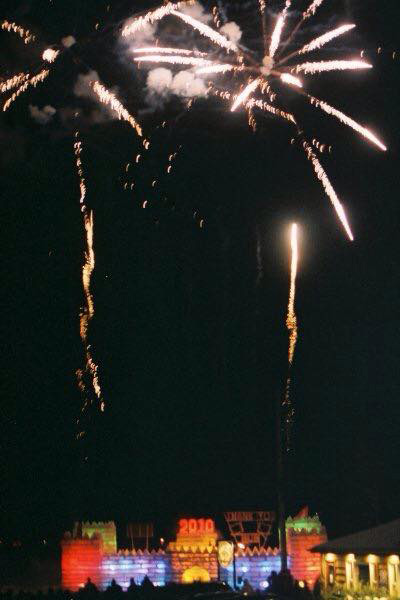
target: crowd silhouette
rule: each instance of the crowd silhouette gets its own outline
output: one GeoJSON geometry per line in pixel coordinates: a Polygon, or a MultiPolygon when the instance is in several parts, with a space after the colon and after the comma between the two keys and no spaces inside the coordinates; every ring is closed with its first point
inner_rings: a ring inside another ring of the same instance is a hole
{"type": "Polygon", "coordinates": [[[228,585],[217,582],[206,584],[199,583],[187,584],[168,584],[162,587],[156,587],[146,575],[139,585],[133,577],[125,591],[114,578],[103,592],[88,578],[84,586],[77,592],[72,592],[68,590],[48,588],[47,592],[39,591],[35,592],[21,591],[16,592],[12,589],[0,590],[0,600],[233,600],[243,596],[271,600],[321,600],[321,591],[318,581],[311,592],[306,582],[296,581],[288,570],[278,573],[274,571],[268,576],[268,587],[264,592],[254,591],[248,580],[242,580],[240,589],[232,590],[228,585]]]}

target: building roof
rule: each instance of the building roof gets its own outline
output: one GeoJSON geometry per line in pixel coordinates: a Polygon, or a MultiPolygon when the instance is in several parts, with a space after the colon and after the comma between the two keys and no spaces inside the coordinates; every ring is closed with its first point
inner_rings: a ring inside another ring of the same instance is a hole
{"type": "Polygon", "coordinates": [[[400,518],[385,524],[353,534],[320,544],[311,548],[311,552],[325,553],[330,552],[340,554],[348,553],[361,554],[379,554],[383,555],[390,554],[400,554],[400,518]]]}

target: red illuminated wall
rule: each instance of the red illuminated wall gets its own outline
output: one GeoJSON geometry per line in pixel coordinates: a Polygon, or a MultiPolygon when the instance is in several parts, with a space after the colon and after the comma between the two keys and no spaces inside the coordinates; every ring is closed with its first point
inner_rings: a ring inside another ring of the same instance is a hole
{"type": "Polygon", "coordinates": [[[88,576],[96,586],[100,586],[101,582],[101,566],[103,550],[102,545],[102,540],[94,538],[90,539],[85,538],[81,539],[69,539],[67,538],[62,541],[62,557],[61,561],[62,579],[62,587],[74,591],[78,590],[87,581],[88,576]]]}
{"type": "Polygon", "coordinates": [[[314,583],[320,577],[320,554],[312,553],[308,550],[316,545],[326,542],[327,538],[324,529],[319,532],[315,530],[309,532],[305,530],[297,531],[290,529],[287,532],[287,547],[290,558],[290,569],[294,578],[298,580],[306,581],[309,587],[313,587],[314,583]]]}

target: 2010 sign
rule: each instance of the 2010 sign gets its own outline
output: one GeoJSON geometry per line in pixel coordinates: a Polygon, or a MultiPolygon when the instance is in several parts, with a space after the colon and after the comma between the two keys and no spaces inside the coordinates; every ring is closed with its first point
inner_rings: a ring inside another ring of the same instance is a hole
{"type": "Polygon", "coordinates": [[[178,535],[182,536],[210,534],[215,532],[215,528],[214,521],[210,518],[192,518],[188,519],[184,518],[179,520],[179,528],[178,535]]]}

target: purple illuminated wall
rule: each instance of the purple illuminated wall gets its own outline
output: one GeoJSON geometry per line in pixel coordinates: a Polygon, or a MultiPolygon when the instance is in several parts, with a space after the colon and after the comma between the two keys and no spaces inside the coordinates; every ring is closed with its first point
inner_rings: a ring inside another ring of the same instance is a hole
{"type": "Polygon", "coordinates": [[[134,578],[136,583],[141,583],[146,575],[156,586],[165,585],[166,582],[171,581],[172,577],[170,557],[162,551],[152,552],[133,551],[131,552],[125,551],[117,554],[104,556],[102,562],[101,568],[102,576],[101,586],[104,590],[114,578],[123,588],[129,587],[130,578],[134,578]]]}
{"type": "MultiPolygon", "coordinates": [[[[269,548],[267,550],[263,549],[259,552],[257,551],[253,552],[249,550],[240,551],[236,555],[236,581],[238,585],[246,579],[254,589],[258,589],[262,590],[268,588],[268,577],[272,571],[279,572],[281,567],[280,560],[280,556],[277,550],[273,550],[269,548]]],[[[220,568],[220,579],[233,587],[233,563],[227,568],[220,568]]],[[[290,566],[290,558],[289,560],[289,568],[290,566]]]]}

